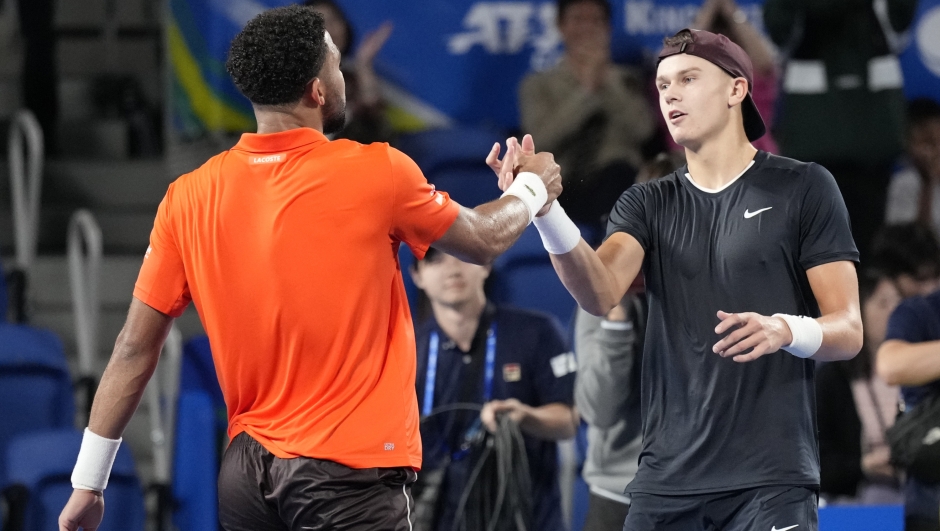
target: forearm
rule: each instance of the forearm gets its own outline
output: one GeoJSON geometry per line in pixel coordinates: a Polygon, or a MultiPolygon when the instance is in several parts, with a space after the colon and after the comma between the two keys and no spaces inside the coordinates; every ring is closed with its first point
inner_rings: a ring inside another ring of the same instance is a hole
{"type": "Polygon", "coordinates": [[[898,340],[888,340],[883,343],[877,354],[876,368],[879,376],[890,385],[917,386],[926,384],[940,379],[940,341],[933,341],[918,343],[910,343],[898,340]]]}
{"type": "Polygon", "coordinates": [[[154,373],[159,355],[159,347],[156,352],[143,350],[122,340],[126,333],[122,332],[118,339],[110,361],[103,375],[94,400],[88,427],[92,432],[105,438],[114,439],[120,438],[124,430],[137,408],[149,380],[154,373]]]}
{"type": "Polygon", "coordinates": [[[625,286],[619,286],[617,280],[593,249],[582,239],[571,252],[561,255],[550,254],[552,262],[559,277],[567,289],[583,309],[592,315],[599,316],[605,315],[619,302],[629,285],[639,271],[639,266],[627,273],[624,278],[629,277],[625,286]]]}
{"type": "Polygon", "coordinates": [[[578,420],[572,406],[560,403],[552,403],[537,407],[527,407],[526,412],[520,423],[520,427],[524,433],[536,438],[546,440],[562,440],[571,438],[575,436],[578,420]]]}
{"type": "Polygon", "coordinates": [[[862,323],[858,313],[849,310],[845,310],[825,315],[816,320],[823,330],[823,341],[818,351],[811,358],[818,361],[836,361],[852,359],[862,347],[863,336],[862,323]]]}
{"type": "Polygon", "coordinates": [[[776,67],[776,60],[772,49],[764,36],[759,33],[755,27],[748,22],[732,24],[733,31],[737,41],[751,59],[755,72],[764,74],[768,74],[774,71],[776,67]]]}
{"type": "Polygon", "coordinates": [[[156,367],[162,347],[172,325],[173,318],[150,307],[133,297],[126,322],[117,339],[110,361],[103,375],[93,403],[88,429],[101,437],[115,439],[120,437],[139,403],[148,382],[156,367]]]}
{"type": "Polygon", "coordinates": [[[513,196],[507,196],[471,209],[462,207],[457,219],[441,239],[434,243],[434,247],[467,262],[483,265],[489,264],[515,242],[528,225],[530,213],[523,201],[513,196]]]}

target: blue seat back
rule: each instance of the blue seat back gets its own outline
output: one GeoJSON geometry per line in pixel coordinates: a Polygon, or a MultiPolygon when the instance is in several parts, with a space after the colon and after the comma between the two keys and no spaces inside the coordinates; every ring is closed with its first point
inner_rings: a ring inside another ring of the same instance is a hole
{"type": "MultiPolygon", "coordinates": [[[[6,274],[2,267],[0,267],[0,323],[7,321],[8,309],[8,290],[6,280],[6,274]]],[[[2,520],[0,520],[0,525],[2,525],[2,520]]]]}
{"type": "MultiPolygon", "coordinates": [[[[11,483],[23,484],[29,491],[29,499],[26,514],[25,528],[34,531],[58,531],[57,519],[72,492],[70,476],[81,445],[82,433],[72,429],[33,433],[20,436],[10,442],[6,453],[11,483]]],[[[146,516],[143,494],[135,469],[131,453],[127,444],[122,444],[115,460],[105,495],[106,511],[99,531],[140,531],[144,529],[146,516]]]]}
{"type": "Polygon", "coordinates": [[[178,401],[173,470],[172,493],[174,502],[173,523],[181,531],[218,531],[218,515],[217,480],[219,469],[219,455],[217,430],[212,429],[216,419],[216,410],[213,400],[207,392],[199,390],[182,391],[178,401]]]}
{"type": "Polygon", "coordinates": [[[428,175],[428,180],[439,190],[447,192],[449,196],[461,205],[472,208],[482,204],[499,198],[502,192],[498,188],[496,175],[486,165],[481,163],[476,167],[445,169],[428,175]]]}
{"type": "MultiPolygon", "coordinates": [[[[50,332],[21,325],[2,323],[0,327],[0,426],[0,456],[11,439],[22,434],[53,429],[74,427],[75,410],[71,379],[61,344],[56,336],[50,332]]],[[[0,485],[5,484],[6,472],[4,460],[0,460],[0,485]]]]}
{"type": "Polygon", "coordinates": [[[203,391],[207,393],[216,408],[221,408],[224,416],[225,410],[224,397],[219,383],[217,373],[215,369],[208,337],[203,334],[192,338],[184,344],[180,378],[180,393],[188,391],[203,391]]]}
{"type": "Polygon", "coordinates": [[[455,128],[436,129],[403,136],[398,140],[398,148],[413,159],[426,175],[432,175],[446,169],[456,169],[462,167],[475,168],[486,167],[484,160],[495,142],[505,143],[505,137],[490,129],[467,127],[453,127],[455,128]]]}
{"type": "Polygon", "coordinates": [[[571,322],[576,307],[576,303],[558,277],[548,255],[534,226],[530,226],[513,246],[495,262],[498,289],[495,298],[501,302],[524,308],[539,310],[554,316],[565,326],[571,322]]]}
{"type": "Polygon", "coordinates": [[[419,291],[413,281],[409,270],[411,265],[415,263],[416,258],[407,244],[402,243],[399,248],[398,259],[399,257],[400,268],[407,297],[412,317],[415,318],[417,310],[418,293],[419,291]]]}

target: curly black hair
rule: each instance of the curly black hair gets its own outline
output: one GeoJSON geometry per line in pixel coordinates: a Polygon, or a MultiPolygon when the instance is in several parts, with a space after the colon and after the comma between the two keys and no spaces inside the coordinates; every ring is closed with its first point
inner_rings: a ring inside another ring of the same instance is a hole
{"type": "Polygon", "coordinates": [[[226,68],[240,92],[256,105],[275,106],[295,103],[300,100],[308,82],[319,74],[328,54],[328,48],[325,41],[325,27],[322,15],[309,8],[299,5],[291,5],[268,10],[254,17],[233,40],[226,63],[226,68]]]}

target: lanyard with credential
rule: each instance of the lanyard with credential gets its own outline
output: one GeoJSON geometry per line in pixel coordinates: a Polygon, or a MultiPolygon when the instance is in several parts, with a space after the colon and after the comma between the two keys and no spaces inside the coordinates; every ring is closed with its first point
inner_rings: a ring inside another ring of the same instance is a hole
{"type": "MultiPolygon", "coordinates": [[[[432,412],[440,341],[438,331],[432,331],[429,340],[429,351],[422,415],[427,416],[432,412]]],[[[488,331],[487,338],[485,360],[483,402],[489,402],[492,395],[492,386],[494,374],[496,339],[496,326],[494,322],[488,331]]]]}

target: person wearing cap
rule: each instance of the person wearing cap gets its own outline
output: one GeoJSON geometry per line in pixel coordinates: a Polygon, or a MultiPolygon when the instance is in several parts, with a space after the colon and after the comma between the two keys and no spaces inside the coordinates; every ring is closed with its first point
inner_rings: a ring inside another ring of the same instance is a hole
{"type": "Polygon", "coordinates": [[[862,347],[862,332],[855,265],[858,257],[846,209],[832,175],[821,166],[772,155],[751,146],[766,130],[751,97],[752,63],[744,51],[725,37],[700,30],[683,30],[663,42],[656,77],[660,106],[674,140],[684,148],[688,164],[665,178],[632,186],[621,196],[611,213],[606,241],[594,252],[556,202],[536,223],[559,277],[585,311],[603,316],[619,302],[642,267],[649,305],[641,377],[642,444],[636,476],[625,490],[632,503],[623,530],[816,530],[819,475],[814,373],[816,361],[852,359],[862,347]]]}

